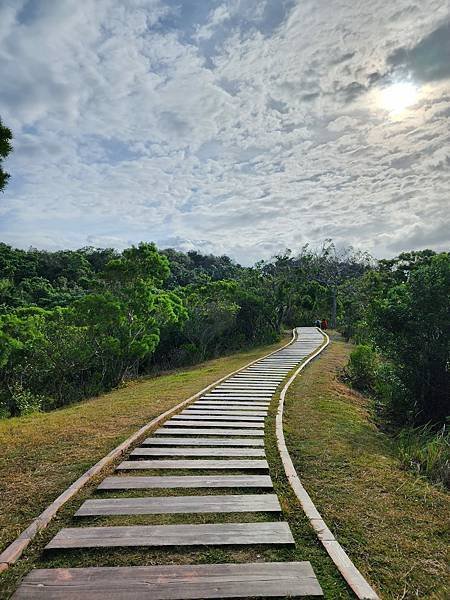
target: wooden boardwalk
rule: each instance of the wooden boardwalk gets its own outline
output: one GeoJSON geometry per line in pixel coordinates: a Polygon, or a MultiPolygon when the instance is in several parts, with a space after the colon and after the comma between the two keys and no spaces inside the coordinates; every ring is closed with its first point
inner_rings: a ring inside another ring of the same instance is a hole
{"type": "MultiPolygon", "coordinates": [[[[112,552],[115,548],[182,547],[291,546],[295,543],[288,523],[282,520],[281,507],[274,492],[264,448],[264,427],[270,401],[285,377],[322,343],[324,337],[314,328],[298,328],[298,338],[290,345],[256,362],[225,380],[167,421],[137,447],[116,468],[117,474],[103,479],[94,498],[86,500],[76,512],[73,527],[61,529],[45,547],[53,553],[98,548],[112,552]],[[133,515],[151,515],[153,524],[86,526],[86,518],[112,516],[116,519],[133,515]],[[155,520],[171,514],[205,515],[203,523],[196,521],[185,524],[154,524],[155,520]],[[252,520],[245,515],[259,513],[272,515],[268,521],[252,520]],[[214,514],[219,514],[227,521],[227,515],[238,514],[231,522],[214,522],[214,514]],[[193,491],[184,495],[158,494],[177,489],[193,491]],[[113,495],[126,491],[127,497],[113,495]]],[[[26,576],[14,596],[15,600],[30,599],[87,600],[215,598],[290,597],[322,596],[322,591],[309,562],[267,563],[135,566],[35,569],[26,576]]]]}

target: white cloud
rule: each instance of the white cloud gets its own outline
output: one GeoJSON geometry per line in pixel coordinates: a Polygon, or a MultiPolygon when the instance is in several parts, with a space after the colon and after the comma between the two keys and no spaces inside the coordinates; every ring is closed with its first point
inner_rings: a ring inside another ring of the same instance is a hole
{"type": "Polygon", "coordinates": [[[425,241],[439,248],[449,241],[433,225],[445,219],[448,201],[450,80],[429,81],[422,89],[420,103],[401,118],[392,121],[375,103],[373,89],[388,84],[401,60],[401,48],[419,48],[424,37],[428,48],[449,12],[440,1],[356,4],[335,0],[301,2],[217,0],[205,4],[203,12],[186,0],[178,4],[170,0],[69,0],[32,2],[8,0],[0,6],[0,57],[5,73],[0,91],[0,115],[15,133],[15,151],[6,165],[14,177],[0,202],[0,236],[3,241],[21,246],[74,247],[89,244],[123,246],[149,238],[162,244],[231,254],[245,263],[291,246],[332,236],[338,243],[359,246],[381,256],[425,241]]]}

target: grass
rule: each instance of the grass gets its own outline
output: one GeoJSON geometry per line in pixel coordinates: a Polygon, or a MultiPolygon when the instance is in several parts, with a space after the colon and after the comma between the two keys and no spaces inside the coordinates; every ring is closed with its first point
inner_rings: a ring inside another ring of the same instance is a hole
{"type": "Polygon", "coordinates": [[[302,481],[328,525],[358,567],[384,598],[399,600],[411,598],[442,599],[450,597],[450,581],[447,569],[448,559],[448,535],[445,531],[445,520],[450,511],[449,497],[446,492],[402,468],[394,443],[386,434],[380,432],[371,421],[367,399],[342,384],[337,377],[337,370],[345,365],[352,347],[336,336],[321,358],[310,365],[291,387],[286,401],[285,434],[291,456],[302,481]]]}
{"type": "MultiPolygon", "coordinates": [[[[309,365],[290,392],[287,404],[288,410],[286,426],[288,441],[294,460],[310,480],[304,480],[324,516],[359,567],[387,598],[408,598],[416,588],[409,588],[403,595],[403,581],[393,581],[406,573],[407,582],[418,574],[406,572],[417,567],[413,562],[401,567],[401,562],[411,557],[397,557],[398,545],[392,543],[392,531],[398,529],[390,524],[390,544],[385,538],[383,510],[365,510],[371,496],[390,494],[395,478],[400,489],[393,500],[397,501],[407,492],[417,504],[396,507],[398,517],[406,521],[402,541],[420,546],[429,537],[434,545],[433,559],[426,561],[428,587],[422,586],[423,598],[443,598],[442,567],[443,538],[436,539],[443,520],[438,521],[438,513],[446,507],[444,494],[427,485],[425,498],[416,493],[416,480],[402,470],[393,455],[387,439],[379,435],[368,420],[364,400],[337,382],[334,375],[336,367],[346,360],[348,346],[336,341],[322,358],[309,365]],[[377,443],[387,455],[378,471],[379,478],[375,480],[374,467],[362,454],[378,459],[377,443]],[[418,514],[422,517],[422,532],[413,527],[418,514]],[[433,519],[424,525],[423,510],[431,512],[433,519]],[[330,404],[331,411],[315,413],[323,403],[330,404]],[[335,443],[339,449],[338,457],[333,454],[335,443]],[[361,494],[361,498],[353,498],[351,494],[361,494]],[[368,443],[372,435],[377,442],[368,443]],[[380,573],[389,579],[386,583],[380,573]]],[[[258,493],[255,489],[232,490],[206,489],[95,492],[99,477],[68,503],[50,525],[30,546],[21,560],[3,575],[1,598],[9,597],[21,577],[33,567],[55,567],[208,563],[229,562],[310,560],[328,599],[348,600],[354,597],[317,539],[287,482],[276,447],[274,420],[278,400],[275,396],[270,408],[266,439],[266,452],[275,489],[283,508],[283,515],[264,513],[188,515],[129,516],[74,519],[73,513],[87,497],[113,497],[171,495],[197,495],[227,493],[258,493]],[[81,551],[43,553],[42,549],[61,527],[100,525],[113,525],[239,522],[250,521],[272,521],[278,518],[288,520],[296,542],[295,547],[245,547],[89,549],[81,551]]],[[[212,380],[270,349],[266,348],[253,352],[220,359],[191,370],[140,382],[63,412],[89,405],[94,412],[82,423],[75,413],[46,439],[48,457],[52,456],[51,450],[63,444],[59,455],[64,464],[65,478],[77,453],[85,456],[84,466],[91,464],[144,422],[203,386],[206,382],[198,379],[208,377],[212,380]],[[70,431],[87,427],[88,421],[91,427],[69,444],[74,454],[68,453],[64,446],[70,431]],[[88,449],[96,436],[100,447],[88,449]],[[126,421],[133,414],[132,422],[126,421]]],[[[28,435],[37,435],[35,430],[40,418],[54,418],[57,413],[32,417],[39,419],[22,434],[21,448],[28,435]]],[[[45,485],[45,469],[36,455],[33,468],[44,471],[39,484],[45,485]]],[[[21,453],[32,461],[32,451],[37,451],[31,442],[21,453]]],[[[32,492],[42,502],[40,488],[33,480],[31,469],[32,492]]],[[[8,504],[8,517],[16,510],[13,495],[8,504]]],[[[79,472],[68,481],[59,483],[59,493],[79,472]]],[[[51,463],[53,469],[61,469],[58,460],[51,463]]],[[[11,464],[8,474],[14,473],[16,466],[11,464]]],[[[27,508],[32,513],[32,502],[27,508]]]]}
{"type": "Polygon", "coordinates": [[[432,481],[450,489],[450,435],[446,427],[437,432],[429,425],[425,425],[420,427],[410,427],[400,430],[395,439],[398,453],[403,465],[418,475],[422,475],[429,478],[432,481]]]}
{"type": "Polygon", "coordinates": [[[98,397],[47,413],[37,413],[22,417],[0,420],[0,531],[0,549],[4,548],[58,495],[86,470],[145,423],[228,373],[265,354],[287,343],[291,336],[284,336],[279,343],[257,348],[212,360],[191,368],[177,370],[158,377],[145,378],[131,382],[116,390],[98,397]]]}

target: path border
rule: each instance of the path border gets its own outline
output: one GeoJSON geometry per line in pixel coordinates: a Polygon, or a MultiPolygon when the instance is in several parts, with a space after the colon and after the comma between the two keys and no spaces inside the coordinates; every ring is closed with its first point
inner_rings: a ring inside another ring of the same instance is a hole
{"type": "Polygon", "coordinates": [[[285,473],[290,485],[317,535],[333,562],[357,597],[362,600],[381,600],[361,573],[353,563],[327,526],[321,515],[316,508],[311,498],[303,486],[295,468],[286,445],[283,429],[283,415],[286,392],[302,370],[315,358],[325,350],[330,342],[329,336],[320,329],[316,328],[324,337],[324,343],[305,360],[296,370],[284,386],[280,394],[276,418],[276,434],[278,450],[282,461],[285,473]]]}
{"type": "Polygon", "coordinates": [[[296,337],[294,328],[291,340],[281,347],[250,362],[218,379],[187,399],[174,406],[149,422],[116,447],[84,473],[61,494],[37,517],[31,523],[23,532],[0,553],[0,574],[16,563],[30,543],[41,530],[45,529],[60,509],[65,504],[77,493],[104,469],[128,451],[132,445],[138,442],[154,428],[214,387],[235,374],[245,369],[259,361],[272,355],[289,346],[295,341],[296,337]]]}

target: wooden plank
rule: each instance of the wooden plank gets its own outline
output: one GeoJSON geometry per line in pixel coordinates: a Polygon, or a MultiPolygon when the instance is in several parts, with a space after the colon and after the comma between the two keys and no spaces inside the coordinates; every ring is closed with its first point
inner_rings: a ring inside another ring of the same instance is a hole
{"type": "Polygon", "coordinates": [[[226,382],[222,384],[213,390],[228,389],[236,389],[234,388],[253,390],[272,390],[277,388],[278,386],[274,384],[271,384],[265,381],[253,382],[241,382],[226,382]]]}
{"type": "Polygon", "coordinates": [[[247,411],[236,409],[226,409],[228,410],[213,407],[213,408],[204,409],[197,407],[191,407],[191,409],[184,411],[180,414],[188,416],[199,415],[209,416],[209,415],[245,417],[249,418],[253,416],[263,417],[267,416],[268,412],[267,410],[263,411],[247,411]]]}
{"type": "Polygon", "coordinates": [[[264,428],[264,420],[261,422],[233,421],[232,420],[228,421],[200,420],[198,421],[194,419],[187,418],[181,419],[175,419],[173,418],[165,423],[165,427],[189,427],[192,425],[195,427],[212,427],[210,428],[218,427],[225,428],[223,427],[238,428],[264,428]]]}
{"type": "Polygon", "coordinates": [[[104,479],[96,489],[101,490],[154,489],[181,489],[204,488],[251,488],[272,489],[273,485],[270,476],[266,475],[209,475],[167,476],[110,476],[104,479]]]}
{"type": "Polygon", "coordinates": [[[276,494],[246,494],[244,495],[218,495],[196,496],[179,496],[132,498],[88,499],[83,504],[75,514],[76,517],[91,516],[124,515],[167,514],[184,514],[262,512],[282,512],[276,494]]]}
{"type": "Polygon", "coordinates": [[[244,382],[255,383],[257,384],[261,382],[266,382],[270,384],[279,385],[279,383],[283,378],[279,375],[271,375],[263,376],[255,375],[247,374],[249,375],[243,375],[226,381],[229,382],[239,383],[244,382]]]}
{"type": "Polygon", "coordinates": [[[202,399],[210,401],[244,401],[265,402],[270,402],[273,395],[261,396],[257,396],[250,394],[218,394],[214,395],[207,395],[202,397],[202,399]]]}
{"type": "Polygon", "coordinates": [[[237,408],[241,408],[247,410],[257,410],[261,409],[268,408],[270,404],[269,402],[238,401],[227,401],[205,400],[200,400],[189,406],[190,408],[199,407],[199,408],[212,407],[237,408]]]}
{"type": "Polygon", "coordinates": [[[177,427],[179,428],[171,427],[161,427],[155,431],[155,434],[172,435],[215,435],[244,436],[264,436],[264,429],[245,429],[241,428],[237,429],[198,428],[190,427],[185,428],[177,427]]]}
{"type": "Polygon", "coordinates": [[[211,447],[206,447],[195,448],[181,447],[145,447],[137,448],[131,452],[130,458],[149,456],[196,456],[209,457],[234,457],[238,456],[245,457],[265,457],[265,450],[262,448],[229,448],[211,447]]]}
{"type": "Polygon", "coordinates": [[[205,438],[174,437],[170,436],[166,438],[154,437],[146,438],[142,443],[143,445],[150,446],[162,446],[167,445],[171,446],[175,445],[180,446],[229,446],[264,446],[264,440],[256,438],[213,438],[209,437],[205,438]]]}
{"type": "Polygon", "coordinates": [[[295,544],[287,522],[254,522],[252,523],[230,523],[183,525],[122,526],[65,528],[59,531],[44,549],[46,550],[109,547],[154,547],[177,546],[244,545],[263,544],[295,544]]]}
{"type": "Polygon", "coordinates": [[[122,567],[105,567],[34,569],[25,578],[12,600],[122,600],[126,599],[139,600],[191,600],[235,598],[255,598],[284,597],[295,598],[315,596],[322,596],[322,591],[309,562],[263,563],[142,566],[122,567]]]}
{"type": "Polygon", "coordinates": [[[186,412],[184,411],[179,415],[177,415],[172,418],[174,420],[185,420],[194,421],[198,420],[209,421],[213,420],[216,421],[244,421],[262,423],[264,422],[264,416],[244,414],[244,416],[240,415],[227,415],[216,414],[212,411],[202,411],[202,414],[198,414],[194,411],[190,411],[186,412]]]}
{"type": "Polygon", "coordinates": [[[140,460],[124,461],[115,468],[118,470],[177,469],[189,470],[192,469],[200,469],[204,470],[208,469],[241,470],[268,470],[268,464],[266,460],[251,460],[241,459],[235,460],[217,459],[205,460],[199,459],[187,460],[165,460],[161,459],[159,460],[140,460]]]}
{"type": "Polygon", "coordinates": [[[209,392],[201,397],[204,398],[222,396],[251,396],[260,401],[264,401],[264,398],[270,399],[274,393],[271,391],[263,391],[241,390],[223,389],[221,390],[213,391],[209,392]]]}

